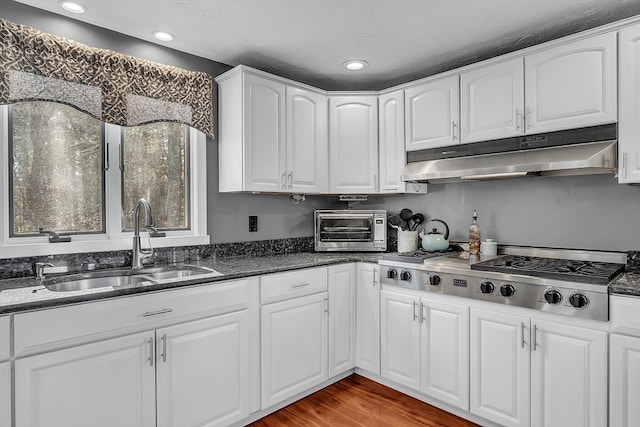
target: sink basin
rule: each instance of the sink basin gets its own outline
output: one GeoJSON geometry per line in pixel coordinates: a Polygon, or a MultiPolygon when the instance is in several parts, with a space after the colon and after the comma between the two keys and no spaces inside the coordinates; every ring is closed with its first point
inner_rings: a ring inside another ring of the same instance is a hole
{"type": "Polygon", "coordinates": [[[206,275],[209,277],[221,276],[222,274],[208,267],[189,265],[180,265],[178,266],[165,266],[145,268],[138,270],[140,274],[151,277],[155,280],[178,279],[196,276],[206,275]]]}
{"type": "Polygon", "coordinates": [[[130,269],[108,270],[91,272],[61,276],[44,280],[42,284],[49,290],[55,292],[67,292],[87,290],[109,287],[117,288],[122,287],[138,286],[144,284],[156,284],[160,280],[176,280],[198,276],[205,276],[210,277],[221,276],[222,274],[210,268],[201,266],[189,265],[164,265],[166,266],[151,267],[134,270],[130,269]]]}
{"type": "Polygon", "coordinates": [[[56,280],[49,283],[46,281],[42,284],[49,290],[55,292],[68,292],[86,290],[108,287],[132,286],[141,284],[145,282],[150,283],[155,283],[151,278],[143,275],[114,275],[112,276],[86,277],[61,281],[56,280]]]}

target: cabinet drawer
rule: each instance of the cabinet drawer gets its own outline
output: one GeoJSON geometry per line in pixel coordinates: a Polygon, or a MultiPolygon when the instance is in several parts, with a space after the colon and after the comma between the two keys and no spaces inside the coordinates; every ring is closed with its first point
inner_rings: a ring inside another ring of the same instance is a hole
{"type": "Polygon", "coordinates": [[[265,304],[273,302],[301,296],[308,295],[327,290],[327,267],[319,267],[321,268],[306,269],[263,276],[260,279],[261,304],[265,304]]]}
{"type": "Polygon", "coordinates": [[[72,346],[133,332],[151,329],[185,321],[248,308],[251,292],[258,292],[258,278],[243,279],[187,288],[114,299],[15,315],[14,320],[15,357],[37,352],[48,351],[56,348],[72,346]]]}
{"type": "Polygon", "coordinates": [[[0,361],[7,360],[10,356],[10,320],[9,316],[0,317],[0,361]]]}
{"type": "Polygon", "coordinates": [[[614,332],[632,335],[640,337],[640,298],[624,296],[610,296],[610,317],[611,331],[614,332]]]}

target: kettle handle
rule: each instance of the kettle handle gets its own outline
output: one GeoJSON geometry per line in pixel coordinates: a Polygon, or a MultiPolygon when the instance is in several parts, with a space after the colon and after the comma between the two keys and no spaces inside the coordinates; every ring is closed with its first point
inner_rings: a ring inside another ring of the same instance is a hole
{"type": "Polygon", "coordinates": [[[447,224],[443,220],[437,219],[432,219],[431,221],[439,222],[443,224],[445,228],[445,232],[444,239],[447,240],[448,240],[449,234],[449,228],[447,224]]]}

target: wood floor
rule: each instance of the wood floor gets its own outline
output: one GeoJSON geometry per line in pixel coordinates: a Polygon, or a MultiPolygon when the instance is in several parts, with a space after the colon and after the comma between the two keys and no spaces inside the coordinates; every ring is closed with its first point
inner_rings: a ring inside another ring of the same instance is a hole
{"type": "Polygon", "coordinates": [[[306,427],[347,426],[379,427],[426,426],[467,427],[477,425],[363,377],[354,374],[334,384],[284,408],[250,425],[254,427],[289,427],[302,426],[306,427]]]}

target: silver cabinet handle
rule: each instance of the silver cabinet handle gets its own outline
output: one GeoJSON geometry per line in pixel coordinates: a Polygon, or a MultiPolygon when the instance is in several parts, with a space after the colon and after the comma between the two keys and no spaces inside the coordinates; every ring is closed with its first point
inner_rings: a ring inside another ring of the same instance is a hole
{"type": "Polygon", "coordinates": [[[105,146],[105,154],[104,152],[105,158],[105,165],[104,169],[105,171],[109,170],[110,167],[109,162],[109,143],[106,143],[105,146]]]}
{"type": "Polygon", "coordinates": [[[537,348],[537,328],[536,324],[533,324],[532,331],[532,336],[533,350],[535,351],[537,348]]]}
{"type": "Polygon", "coordinates": [[[524,348],[525,346],[525,325],[522,321],[521,326],[521,348],[524,348]]]}
{"type": "Polygon", "coordinates": [[[162,309],[155,311],[146,312],[142,314],[143,317],[147,317],[159,315],[163,314],[170,313],[174,310],[170,308],[165,308],[163,309],[162,309]]]}
{"type": "Polygon", "coordinates": [[[124,155],[123,151],[122,142],[119,146],[119,167],[122,172],[124,172],[125,169],[124,164],[124,155]]]}
{"type": "Polygon", "coordinates": [[[413,304],[413,319],[415,322],[418,318],[416,309],[417,303],[414,299],[413,304]]]}
{"type": "Polygon", "coordinates": [[[457,139],[456,134],[456,126],[457,126],[455,121],[452,121],[452,138],[454,142],[457,139]]]}
{"type": "Polygon", "coordinates": [[[163,362],[166,362],[167,358],[167,335],[165,334],[163,334],[161,338],[162,345],[161,356],[163,362]]]}
{"type": "Polygon", "coordinates": [[[291,170],[288,174],[288,188],[291,189],[292,189],[293,176],[293,172],[291,170]]]}
{"type": "Polygon", "coordinates": [[[426,323],[427,321],[427,316],[425,313],[425,311],[428,315],[428,307],[426,304],[422,303],[421,304],[421,309],[420,307],[421,317],[421,323],[424,322],[426,323]]]}
{"type": "Polygon", "coordinates": [[[282,173],[281,180],[281,187],[282,189],[286,189],[286,171],[282,173]]]}
{"type": "Polygon", "coordinates": [[[378,270],[374,268],[373,273],[373,281],[372,286],[375,287],[376,287],[377,281],[378,270]]]}
{"type": "Polygon", "coordinates": [[[155,354],[154,356],[155,351],[154,340],[153,338],[149,338],[147,342],[147,343],[149,347],[149,355],[147,359],[151,367],[152,366],[154,365],[155,354]]]}
{"type": "Polygon", "coordinates": [[[518,109],[516,107],[515,114],[516,130],[520,130],[520,113],[518,109]]]}
{"type": "Polygon", "coordinates": [[[627,179],[627,159],[628,155],[627,152],[625,152],[623,153],[622,162],[622,174],[623,178],[627,179]]]}
{"type": "Polygon", "coordinates": [[[324,299],[325,307],[325,313],[329,313],[329,302],[328,298],[326,298],[324,299]]]}
{"type": "Polygon", "coordinates": [[[527,129],[530,129],[532,125],[532,121],[531,118],[532,112],[530,107],[527,107],[527,111],[526,124],[527,129]]]}
{"type": "Polygon", "coordinates": [[[297,283],[292,285],[292,288],[299,288],[307,286],[311,285],[310,284],[309,282],[303,282],[301,283],[297,283]]]}

